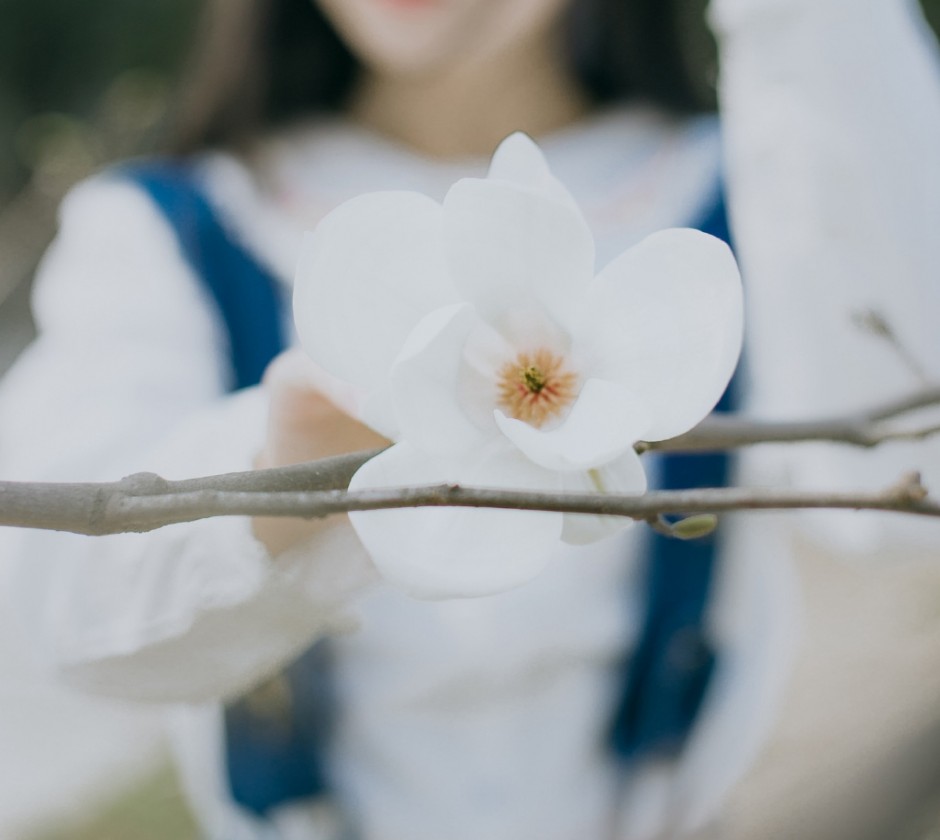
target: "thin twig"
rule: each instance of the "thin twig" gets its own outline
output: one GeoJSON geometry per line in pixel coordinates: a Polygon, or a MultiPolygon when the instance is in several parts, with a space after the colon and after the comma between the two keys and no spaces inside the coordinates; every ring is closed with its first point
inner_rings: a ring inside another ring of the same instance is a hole
{"type": "Polygon", "coordinates": [[[924,439],[940,432],[940,426],[935,420],[913,428],[900,428],[888,422],[920,409],[940,405],[940,385],[934,385],[859,413],[826,419],[782,422],[757,420],[737,415],[713,415],[688,432],[670,440],[655,442],[639,442],[636,447],[638,452],[655,451],[685,452],[720,451],[759,444],[819,441],[840,443],[868,449],[888,441],[915,441],[924,439]]]}
{"type": "Polygon", "coordinates": [[[925,385],[929,385],[930,381],[925,368],[908,346],[904,343],[883,312],[873,309],[866,309],[853,314],[853,319],[856,325],[867,333],[884,341],[894,352],[899,360],[925,385]]]}

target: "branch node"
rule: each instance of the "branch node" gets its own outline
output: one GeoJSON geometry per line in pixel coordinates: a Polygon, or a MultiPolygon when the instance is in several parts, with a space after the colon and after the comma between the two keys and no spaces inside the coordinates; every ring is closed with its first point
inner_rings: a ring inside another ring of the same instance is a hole
{"type": "Polygon", "coordinates": [[[889,490],[890,495],[902,502],[922,502],[928,497],[928,489],[924,486],[920,472],[916,471],[911,471],[903,475],[889,490]]]}
{"type": "Polygon", "coordinates": [[[170,483],[158,474],[150,472],[140,472],[122,478],[119,483],[120,490],[129,495],[153,495],[167,493],[170,489],[170,483]]]}
{"type": "Polygon", "coordinates": [[[662,535],[670,537],[674,536],[672,526],[665,518],[662,514],[647,516],[644,520],[653,531],[662,535]]]}

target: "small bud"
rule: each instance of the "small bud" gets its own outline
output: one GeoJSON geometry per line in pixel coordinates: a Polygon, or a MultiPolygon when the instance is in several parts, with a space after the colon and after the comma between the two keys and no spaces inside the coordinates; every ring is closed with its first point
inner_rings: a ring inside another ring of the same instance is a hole
{"type": "Polygon", "coordinates": [[[713,514],[699,514],[688,517],[677,522],[672,525],[672,532],[675,537],[684,540],[700,538],[711,534],[717,526],[718,522],[717,516],[713,514]]]}

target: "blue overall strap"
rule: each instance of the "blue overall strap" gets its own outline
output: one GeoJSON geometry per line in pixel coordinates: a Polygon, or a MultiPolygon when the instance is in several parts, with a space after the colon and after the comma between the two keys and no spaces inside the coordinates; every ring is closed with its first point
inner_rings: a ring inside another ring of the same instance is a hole
{"type": "Polygon", "coordinates": [[[269,361],[285,347],[282,325],[283,302],[276,279],[232,238],[201,191],[191,169],[182,163],[167,161],[153,161],[126,166],[120,171],[145,190],[174,229],[184,256],[216,303],[227,333],[233,375],[232,390],[258,384],[269,361]]]}
{"type": "MultiPolygon", "coordinates": [[[[327,739],[332,702],[329,697],[328,646],[316,644],[280,675],[226,707],[224,717],[225,761],[232,800],[260,817],[279,804],[324,793],[327,787],[321,759],[327,739]]],[[[232,368],[232,390],[257,384],[270,360],[285,346],[282,328],[285,302],[276,279],[230,235],[203,194],[193,172],[185,164],[157,161],[123,167],[118,174],[133,181],[148,194],[175,232],[183,254],[216,304],[228,336],[232,368]]]]}
{"type": "Polygon", "coordinates": [[[231,795],[234,801],[257,816],[264,817],[275,807],[297,800],[304,800],[328,794],[329,787],[323,758],[327,751],[335,706],[332,694],[330,646],[322,641],[315,644],[285,670],[225,709],[225,729],[226,767],[231,795]]]}
{"type": "MultiPolygon", "coordinates": [[[[685,541],[650,532],[646,576],[646,614],[637,645],[624,666],[621,698],[612,721],[611,742],[616,754],[628,760],[653,756],[675,756],[680,752],[694,724],[715,665],[715,656],[705,628],[706,607],[717,564],[716,534],[700,539],[685,541]]],[[[726,453],[663,455],[659,461],[659,485],[661,490],[724,485],[728,483],[730,459],[726,453]]],[[[731,242],[723,195],[719,195],[697,228],[731,242]]],[[[732,411],[736,401],[734,379],[717,406],[718,411],[732,411]]]]}

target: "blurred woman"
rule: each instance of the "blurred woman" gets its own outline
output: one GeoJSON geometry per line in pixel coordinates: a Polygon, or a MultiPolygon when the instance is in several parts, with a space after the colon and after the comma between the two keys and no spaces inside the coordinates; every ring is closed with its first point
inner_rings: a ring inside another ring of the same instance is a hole
{"type": "MultiPolygon", "coordinates": [[[[722,53],[721,121],[696,113],[700,88],[687,72],[676,7],[660,0],[317,0],[259,0],[213,7],[170,160],[111,171],[78,187],[63,204],[61,232],[42,266],[34,299],[40,336],[4,383],[1,419],[3,477],[88,481],[145,470],[176,478],[282,465],[382,444],[382,439],[328,398],[318,374],[293,352],[270,359],[291,340],[284,306],[302,232],[347,198],[372,189],[412,189],[439,199],[456,178],[480,173],[500,139],[519,129],[539,139],[554,172],[582,204],[597,241],[599,265],[657,228],[692,225],[720,231],[725,183],[748,294],[747,407],[779,418],[827,415],[905,392],[918,375],[852,324],[852,311],[876,309],[920,359],[939,358],[932,312],[940,170],[933,143],[940,134],[940,104],[934,55],[909,4],[884,0],[715,0],[711,13],[722,53]]],[[[712,824],[767,731],[793,642],[793,592],[786,535],[777,521],[741,518],[721,536],[719,567],[712,546],[699,547],[701,564],[640,566],[642,531],[563,552],[535,582],[501,595],[469,601],[420,602],[379,582],[344,518],[325,521],[211,519],[140,534],[91,539],[45,532],[22,533],[10,578],[16,611],[40,657],[68,683],[99,693],[181,704],[173,716],[184,778],[209,837],[223,838],[648,838],[692,835],[712,824]],[[677,595],[678,614],[656,593],[677,595]]],[[[825,449],[781,467],[774,457],[750,456],[741,467],[749,481],[889,482],[907,456],[864,457],[825,449]]],[[[833,535],[871,550],[889,531],[872,518],[833,535]]],[[[721,459],[692,468],[720,482],[728,464],[721,459]]]]}

